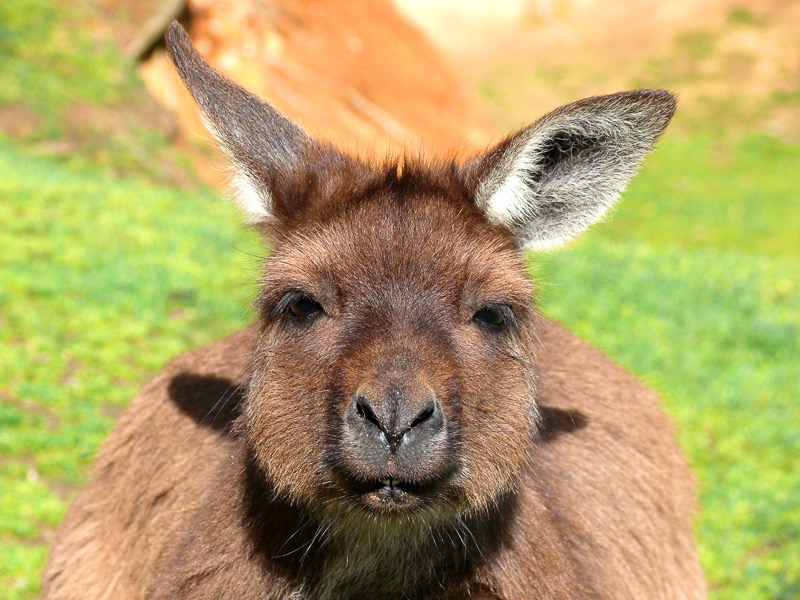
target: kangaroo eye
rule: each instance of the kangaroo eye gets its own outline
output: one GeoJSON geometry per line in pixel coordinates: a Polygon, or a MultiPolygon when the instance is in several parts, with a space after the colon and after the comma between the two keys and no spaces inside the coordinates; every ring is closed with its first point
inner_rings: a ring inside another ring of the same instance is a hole
{"type": "Polygon", "coordinates": [[[289,305],[289,311],[291,315],[297,318],[303,318],[308,317],[321,311],[322,309],[321,305],[309,296],[305,296],[296,297],[289,305]]]}
{"type": "Polygon", "coordinates": [[[492,303],[484,306],[474,314],[473,320],[482,326],[495,331],[499,331],[504,329],[508,326],[515,323],[514,315],[510,307],[506,305],[492,303]]]}
{"type": "Polygon", "coordinates": [[[324,311],[320,303],[315,300],[313,296],[308,293],[298,290],[289,290],[283,296],[277,304],[272,308],[271,313],[274,318],[279,319],[287,319],[296,323],[309,322],[324,311]]]}

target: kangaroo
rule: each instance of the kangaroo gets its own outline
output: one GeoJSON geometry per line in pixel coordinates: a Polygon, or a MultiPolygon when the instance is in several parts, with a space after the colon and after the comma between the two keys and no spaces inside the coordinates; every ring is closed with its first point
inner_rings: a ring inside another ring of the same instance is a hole
{"type": "Polygon", "coordinates": [[[213,70],[197,53],[184,30],[175,22],[166,34],[168,52],[211,132],[234,165],[239,203],[269,244],[253,326],[173,360],[132,402],[98,456],[93,477],[77,497],[55,537],[44,578],[45,598],[492,599],[570,598],[701,599],[706,592],[693,534],[694,480],[654,391],[533,308],[537,292],[524,266],[523,250],[557,247],[580,233],[607,213],[670,121],[676,102],[666,90],[638,90],[590,98],[559,108],[464,164],[405,159],[379,162],[350,157],[311,137],[274,108],[213,70]]]}

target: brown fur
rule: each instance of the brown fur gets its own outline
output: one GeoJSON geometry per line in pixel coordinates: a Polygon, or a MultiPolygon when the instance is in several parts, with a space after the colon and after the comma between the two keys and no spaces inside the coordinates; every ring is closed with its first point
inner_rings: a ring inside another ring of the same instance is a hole
{"type": "MultiPolygon", "coordinates": [[[[265,266],[255,326],[175,359],[132,403],[99,456],[94,477],[78,497],[60,529],[45,575],[46,598],[260,598],[326,600],[338,598],[481,598],[499,600],[538,598],[702,598],[706,592],[692,533],[693,480],[656,396],[637,380],[532,308],[534,289],[524,267],[517,235],[529,235],[529,228],[496,224],[482,207],[480,173],[487,170],[499,190],[509,175],[521,187],[515,152],[528,152],[529,142],[500,145],[483,165],[364,164],[313,142],[275,111],[266,113],[295,145],[280,160],[293,162],[290,171],[280,167],[268,150],[256,159],[249,148],[258,141],[241,135],[235,112],[260,111],[258,101],[229,82],[214,84],[212,72],[200,99],[216,127],[236,132],[218,134],[269,201],[268,217],[259,224],[274,246],[265,266]],[[244,99],[217,119],[214,86],[244,99]],[[299,298],[318,306],[307,316],[297,317],[299,298]],[[486,320],[486,307],[500,307],[486,320]],[[266,180],[257,174],[273,166],[266,180]]],[[[548,146],[532,183],[558,181],[567,166],[593,163],[581,151],[606,152],[581,130],[565,135],[555,116],[557,146],[548,146]]],[[[632,106],[663,101],[663,93],[633,93],[577,105],[582,112],[632,106]]],[[[542,220],[563,221],[564,205],[552,203],[542,220]]],[[[205,66],[190,55],[187,69],[203,74],[205,66]]]]}

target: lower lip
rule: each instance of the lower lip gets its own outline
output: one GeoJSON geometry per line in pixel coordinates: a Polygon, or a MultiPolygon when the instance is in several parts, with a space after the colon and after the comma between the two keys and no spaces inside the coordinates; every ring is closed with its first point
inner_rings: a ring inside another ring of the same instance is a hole
{"type": "Polygon", "coordinates": [[[358,502],[366,509],[380,513],[401,512],[411,511],[430,505],[434,498],[431,493],[432,489],[411,484],[395,479],[376,480],[372,483],[355,480],[346,480],[342,482],[342,488],[348,492],[346,496],[358,502]]]}
{"type": "Polygon", "coordinates": [[[366,494],[363,497],[369,507],[375,509],[383,510],[406,509],[412,508],[418,504],[420,500],[417,496],[404,490],[398,486],[392,486],[384,485],[384,486],[366,494]]]}

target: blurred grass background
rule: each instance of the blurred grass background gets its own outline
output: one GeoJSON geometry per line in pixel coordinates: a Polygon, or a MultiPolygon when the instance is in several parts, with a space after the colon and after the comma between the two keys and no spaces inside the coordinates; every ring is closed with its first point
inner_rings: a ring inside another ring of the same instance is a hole
{"type": "MultiPolygon", "coordinates": [[[[114,47],[77,27],[81,14],[52,0],[0,3],[0,106],[13,123],[0,138],[0,598],[32,598],[37,594],[49,537],[116,417],[141,385],[175,353],[217,338],[246,324],[261,247],[228,204],[188,173],[187,161],[141,110],[163,110],[149,100],[133,64],[114,47]],[[86,114],[97,116],[75,136],[68,133],[86,114]]],[[[531,272],[542,282],[542,308],[659,389],[680,427],[680,439],[701,481],[697,531],[712,598],[800,598],[800,200],[800,147],[761,131],[744,128],[729,136],[724,114],[718,120],[688,121],[660,144],[612,217],[570,250],[530,258],[531,272]]],[[[493,78],[483,83],[483,96],[489,105],[507,101],[508,88],[493,78]]],[[[669,76],[677,77],[668,62],[657,65],[669,76]]]]}

